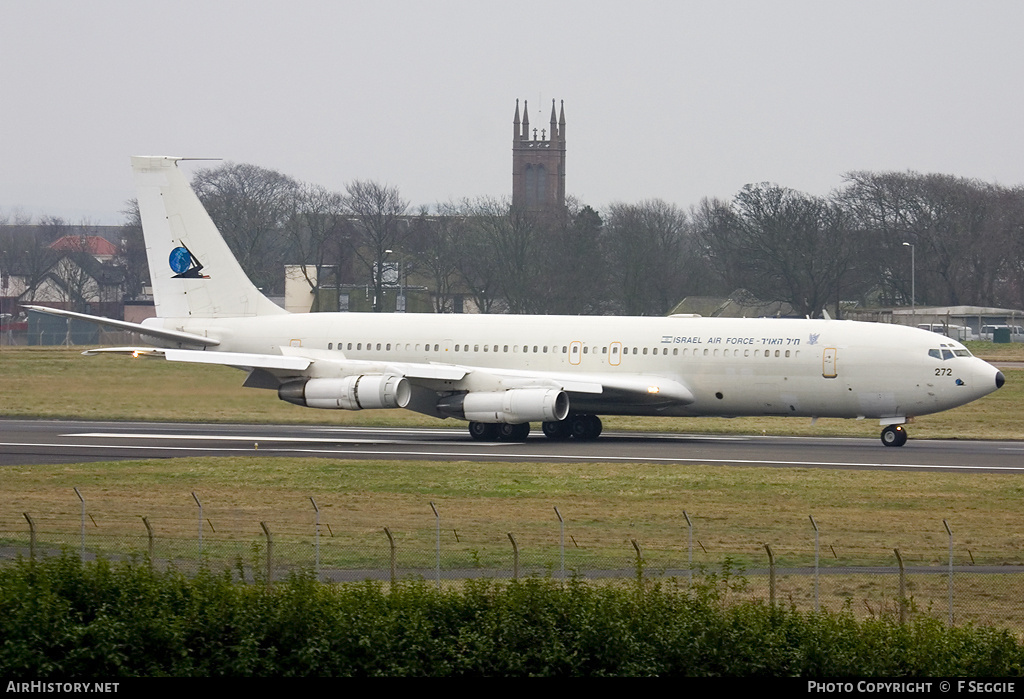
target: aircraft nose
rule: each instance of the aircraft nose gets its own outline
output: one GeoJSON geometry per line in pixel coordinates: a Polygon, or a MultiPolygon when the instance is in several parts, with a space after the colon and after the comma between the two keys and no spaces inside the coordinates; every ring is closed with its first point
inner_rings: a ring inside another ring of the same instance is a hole
{"type": "Polygon", "coordinates": [[[1004,385],[1005,381],[1005,377],[1001,371],[997,371],[995,376],[995,380],[996,388],[1000,388],[1004,385]]]}

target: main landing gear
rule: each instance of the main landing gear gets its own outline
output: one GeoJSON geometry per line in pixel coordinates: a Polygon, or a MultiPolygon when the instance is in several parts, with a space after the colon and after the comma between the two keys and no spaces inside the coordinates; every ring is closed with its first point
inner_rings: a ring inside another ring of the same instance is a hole
{"type": "Polygon", "coordinates": [[[517,424],[469,422],[469,433],[474,440],[492,442],[496,441],[511,442],[524,442],[528,437],[530,430],[530,423],[517,424]]]}
{"type": "Polygon", "coordinates": [[[591,414],[576,414],[559,421],[543,422],[543,431],[548,438],[556,440],[566,440],[570,438],[586,441],[595,440],[601,434],[603,426],[599,417],[591,414]]]}
{"type": "Polygon", "coordinates": [[[907,442],[907,432],[902,424],[887,425],[881,432],[881,440],[884,445],[888,447],[901,447],[907,442]]]}
{"type": "MultiPolygon", "coordinates": [[[[589,414],[576,414],[559,421],[543,422],[543,433],[551,440],[566,440],[570,438],[587,441],[595,440],[602,432],[602,423],[599,417],[589,414]]],[[[474,440],[492,442],[525,442],[530,432],[530,423],[516,424],[469,422],[469,433],[474,440]]]]}

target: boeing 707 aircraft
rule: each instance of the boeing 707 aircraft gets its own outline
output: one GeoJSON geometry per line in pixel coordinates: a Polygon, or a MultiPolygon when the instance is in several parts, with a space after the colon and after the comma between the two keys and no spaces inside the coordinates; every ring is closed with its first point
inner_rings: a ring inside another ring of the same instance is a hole
{"type": "Polygon", "coordinates": [[[1004,385],[1003,373],[970,353],[961,343],[914,327],[824,319],[732,319],[689,317],[624,317],[335,313],[289,314],[262,295],[248,279],[179,168],[177,157],[132,157],[157,316],[139,324],[35,306],[31,310],[77,318],[140,333],[156,346],[96,349],[85,354],[118,353],[183,362],[227,365],[247,371],[244,386],[275,390],[280,399],[305,407],[346,410],[404,408],[436,417],[467,420],[474,440],[525,441],[533,421],[542,423],[544,435],[552,439],[596,439],[603,428],[599,415],[680,416],[772,416],[835,417],[879,420],[883,445],[896,447],[906,443],[905,423],[912,417],[950,409],[989,394],[1004,385]]]}

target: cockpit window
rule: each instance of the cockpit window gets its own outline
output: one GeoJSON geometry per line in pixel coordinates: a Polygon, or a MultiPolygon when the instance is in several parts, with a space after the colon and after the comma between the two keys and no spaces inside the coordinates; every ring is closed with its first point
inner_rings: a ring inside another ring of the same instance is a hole
{"type": "Polygon", "coordinates": [[[928,353],[930,357],[941,360],[947,360],[952,359],[955,357],[968,357],[972,356],[970,352],[967,349],[961,348],[951,350],[943,348],[944,349],[930,349],[928,353]]]}

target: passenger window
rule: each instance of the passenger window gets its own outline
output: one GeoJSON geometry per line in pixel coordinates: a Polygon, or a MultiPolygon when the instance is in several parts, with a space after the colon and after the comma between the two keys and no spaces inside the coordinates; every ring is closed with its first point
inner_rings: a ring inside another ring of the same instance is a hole
{"type": "Polygon", "coordinates": [[[333,348],[333,343],[328,343],[328,350],[334,349],[333,348]]]}

